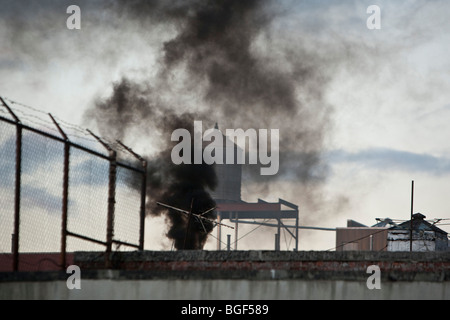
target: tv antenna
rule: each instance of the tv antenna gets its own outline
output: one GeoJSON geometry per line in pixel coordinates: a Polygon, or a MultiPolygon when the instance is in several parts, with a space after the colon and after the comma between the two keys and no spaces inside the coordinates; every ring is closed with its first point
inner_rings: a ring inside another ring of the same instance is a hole
{"type": "Polygon", "coordinates": [[[194,202],[191,202],[191,207],[189,211],[172,206],[159,202],[157,202],[157,205],[180,212],[188,216],[189,220],[193,217],[201,224],[205,232],[206,233],[207,233],[206,229],[203,223],[203,221],[207,221],[213,224],[213,227],[218,226],[216,225],[224,226],[228,228],[234,229],[234,227],[222,223],[217,221],[218,220],[208,218],[204,216],[206,214],[216,209],[216,207],[211,208],[207,210],[202,213],[198,214],[192,212],[192,203],[194,202]]]}

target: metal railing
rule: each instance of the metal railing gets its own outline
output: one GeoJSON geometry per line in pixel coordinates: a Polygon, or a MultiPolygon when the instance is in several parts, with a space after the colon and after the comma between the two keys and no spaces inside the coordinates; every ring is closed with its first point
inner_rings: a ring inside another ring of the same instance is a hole
{"type": "Polygon", "coordinates": [[[89,131],[57,119],[50,114],[14,102],[0,96],[0,254],[11,256],[11,271],[19,271],[25,269],[26,259],[24,253],[58,253],[60,257],[56,264],[64,270],[67,265],[67,256],[69,251],[98,251],[103,246],[105,267],[111,267],[111,255],[116,245],[116,250],[126,249],[143,250],[144,244],[147,162],[142,157],[118,140],[111,143],[89,131]],[[29,108],[24,112],[21,107],[29,108]],[[37,117],[34,113],[41,112],[37,117]]]}

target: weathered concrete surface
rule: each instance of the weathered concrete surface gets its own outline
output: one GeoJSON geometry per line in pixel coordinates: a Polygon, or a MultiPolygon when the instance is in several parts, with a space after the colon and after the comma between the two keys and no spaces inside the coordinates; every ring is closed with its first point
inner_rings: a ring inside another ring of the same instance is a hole
{"type": "Polygon", "coordinates": [[[63,272],[34,272],[0,273],[0,299],[222,299],[226,300],[249,299],[450,299],[450,253],[418,252],[307,252],[241,251],[222,252],[209,251],[180,251],[176,252],[145,252],[117,253],[112,256],[113,269],[103,270],[104,255],[100,253],[76,253],[73,262],[81,268],[81,290],[69,290],[65,284],[69,275],[63,272]],[[376,265],[380,267],[381,289],[369,290],[366,284],[369,275],[366,268],[371,265],[376,265]]]}
{"type": "Polygon", "coordinates": [[[0,299],[117,299],[186,300],[254,300],[329,299],[430,299],[450,299],[450,282],[424,282],[420,281],[408,282],[381,282],[381,289],[368,290],[365,281],[323,280],[314,281],[306,280],[219,280],[183,280],[179,279],[133,280],[122,280],[106,279],[92,280],[86,279],[81,281],[81,290],[68,290],[64,281],[26,282],[12,282],[0,283],[0,299]]]}

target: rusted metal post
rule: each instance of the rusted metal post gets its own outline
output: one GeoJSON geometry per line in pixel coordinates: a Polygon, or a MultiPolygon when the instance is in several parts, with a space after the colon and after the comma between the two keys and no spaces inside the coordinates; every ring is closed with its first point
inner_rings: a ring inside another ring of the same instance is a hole
{"type": "Polygon", "coordinates": [[[16,160],[15,193],[15,204],[14,227],[14,241],[13,264],[13,271],[18,271],[19,267],[19,250],[20,228],[20,211],[21,189],[21,178],[22,156],[22,128],[20,122],[18,122],[16,128],[16,160]]]}
{"type": "Polygon", "coordinates": [[[190,225],[191,227],[192,214],[194,198],[192,198],[191,203],[191,205],[188,218],[187,226],[184,240],[183,249],[186,250],[186,247],[187,241],[189,237],[190,225]]]}
{"type": "Polygon", "coordinates": [[[15,114],[5,101],[0,96],[0,100],[14,119],[16,126],[16,157],[15,180],[15,195],[14,218],[14,232],[12,248],[13,250],[13,271],[18,271],[19,267],[19,250],[20,228],[20,210],[21,188],[22,145],[22,124],[19,118],[15,114]]]}
{"type": "Polygon", "coordinates": [[[220,211],[218,211],[217,216],[217,221],[220,223],[217,226],[217,251],[220,251],[221,249],[221,224],[220,224],[222,220],[222,216],[220,211]]]}
{"type": "Polygon", "coordinates": [[[110,265],[110,258],[112,250],[112,246],[114,234],[114,222],[115,200],[116,177],[117,165],[117,156],[116,151],[110,149],[110,160],[109,177],[108,198],[107,233],[107,247],[106,251],[107,257],[106,263],[108,268],[110,265]]]}
{"type": "Polygon", "coordinates": [[[298,251],[299,249],[298,245],[299,241],[299,215],[297,210],[297,215],[295,221],[295,250],[293,251],[298,251]]]}
{"type": "Polygon", "coordinates": [[[105,264],[107,268],[111,268],[111,260],[112,246],[114,234],[114,221],[115,199],[116,178],[117,168],[117,153],[106,143],[99,137],[97,136],[89,130],[87,130],[94,138],[108,150],[109,154],[109,164],[110,162],[109,171],[108,196],[107,218],[106,251],[105,264]]]}
{"type": "Polygon", "coordinates": [[[235,235],[234,250],[236,250],[237,252],[238,246],[238,221],[239,217],[238,216],[238,212],[235,212],[235,220],[236,218],[235,227],[235,235]]]}
{"type": "Polygon", "coordinates": [[[70,161],[69,163],[70,151],[70,142],[68,137],[56,121],[53,116],[49,113],[51,119],[64,139],[65,140],[64,147],[64,157],[63,180],[62,210],[61,235],[61,266],[62,270],[66,270],[67,261],[66,257],[67,243],[67,232],[68,210],[68,200],[69,178],[69,169],[70,161]]]}
{"type": "Polygon", "coordinates": [[[145,209],[146,205],[147,183],[147,161],[143,160],[142,164],[144,171],[142,175],[141,195],[140,214],[140,231],[139,246],[139,250],[143,251],[144,249],[145,227],[145,221],[146,211],[145,209]]]}

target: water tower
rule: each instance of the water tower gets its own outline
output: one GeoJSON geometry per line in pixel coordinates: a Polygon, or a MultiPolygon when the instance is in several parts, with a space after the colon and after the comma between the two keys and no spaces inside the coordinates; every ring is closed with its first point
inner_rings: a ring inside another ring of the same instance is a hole
{"type": "MultiPolygon", "coordinates": [[[[212,198],[218,203],[228,203],[241,202],[241,193],[242,171],[242,165],[237,163],[237,153],[243,151],[227,137],[221,133],[223,137],[223,164],[214,164],[215,171],[217,176],[218,183],[215,189],[210,191],[212,198]],[[234,155],[234,164],[227,164],[226,155],[232,152],[234,155]]],[[[216,122],[215,129],[219,130],[216,122]]]]}

